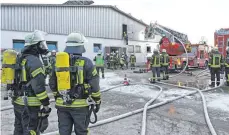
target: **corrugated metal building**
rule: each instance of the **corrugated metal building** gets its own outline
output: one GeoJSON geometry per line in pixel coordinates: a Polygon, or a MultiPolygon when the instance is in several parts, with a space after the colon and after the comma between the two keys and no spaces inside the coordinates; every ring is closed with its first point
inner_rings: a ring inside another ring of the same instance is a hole
{"type": "Polygon", "coordinates": [[[97,51],[101,49],[106,53],[117,50],[121,51],[127,51],[127,53],[135,53],[138,57],[138,62],[144,62],[146,54],[150,52],[154,48],[156,43],[154,43],[159,41],[159,36],[153,41],[149,42],[144,40],[144,31],[147,24],[137,19],[113,6],[105,5],[71,5],[68,3],[63,4],[1,4],[1,44],[2,48],[13,48],[20,50],[23,46],[24,42],[23,40],[26,33],[36,30],[41,30],[47,32],[48,34],[46,38],[50,50],[55,49],[62,52],[65,46],[66,36],[70,33],[74,31],[80,31],[87,37],[88,41],[86,45],[86,49],[87,51],[84,55],[91,58],[91,59],[95,56],[97,51]],[[126,42],[123,37],[124,32],[128,33],[128,45],[126,45],[126,42]]]}

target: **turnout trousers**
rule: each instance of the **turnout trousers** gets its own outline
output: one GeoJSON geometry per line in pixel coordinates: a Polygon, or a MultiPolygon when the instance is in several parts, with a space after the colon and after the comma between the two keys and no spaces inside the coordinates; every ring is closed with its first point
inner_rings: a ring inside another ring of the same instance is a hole
{"type": "Polygon", "coordinates": [[[29,111],[26,110],[25,106],[20,105],[13,103],[14,109],[15,118],[14,125],[14,135],[40,135],[38,134],[40,133],[36,132],[39,120],[38,114],[40,110],[40,107],[28,107],[29,111]]]}
{"type": "Polygon", "coordinates": [[[75,135],[89,135],[89,128],[88,130],[89,122],[89,118],[90,120],[89,113],[89,107],[75,108],[70,108],[58,107],[57,110],[58,120],[59,134],[62,135],[71,135],[72,133],[72,129],[74,124],[74,129],[75,135]]]}
{"type": "Polygon", "coordinates": [[[210,72],[211,74],[211,85],[214,86],[215,86],[215,79],[216,77],[217,81],[216,83],[218,87],[220,83],[220,73],[221,69],[219,68],[211,68],[210,72]]]}
{"type": "Polygon", "coordinates": [[[96,67],[96,69],[99,76],[100,69],[102,73],[102,78],[104,78],[104,67],[96,67]]]}
{"type": "Polygon", "coordinates": [[[227,86],[229,86],[229,67],[226,67],[225,69],[225,73],[227,86]]]}
{"type": "Polygon", "coordinates": [[[168,66],[162,66],[161,69],[162,67],[163,75],[163,80],[168,80],[169,78],[168,70],[168,66]]]}
{"type": "Polygon", "coordinates": [[[156,79],[159,81],[160,81],[160,67],[152,67],[152,71],[153,77],[152,75],[151,82],[154,83],[155,83],[156,79]],[[156,76],[157,74],[157,78],[156,76]]]}
{"type": "Polygon", "coordinates": [[[135,63],[130,63],[131,70],[134,70],[135,68],[135,63]]]}
{"type": "Polygon", "coordinates": [[[116,70],[116,66],[114,61],[111,61],[110,64],[110,69],[114,70],[115,68],[116,70]]]}

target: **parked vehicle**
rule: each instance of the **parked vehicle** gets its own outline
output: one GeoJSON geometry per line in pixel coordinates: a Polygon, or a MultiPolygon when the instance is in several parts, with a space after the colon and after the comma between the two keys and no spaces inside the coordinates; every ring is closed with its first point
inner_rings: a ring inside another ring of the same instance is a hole
{"type": "Polygon", "coordinates": [[[183,69],[188,61],[188,65],[187,68],[206,68],[208,64],[209,57],[208,54],[209,50],[209,46],[203,43],[204,44],[191,44],[189,40],[187,35],[173,30],[161,25],[154,23],[156,24],[150,24],[147,35],[151,36],[155,34],[160,35],[163,37],[159,43],[160,44],[159,48],[161,52],[163,50],[161,49],[166,49],[170,59],[170,63],[169,68],[171,70],[183,69]],[[188,53],[188,57],[186,56],[185,49],[186,49],[188,53]]]}
{"type": "Polygon", "coordinates": [[[224,28],[226,29],[221,29],[216,31],[214,34],[214,45],[218,47],[219,51],[223,56],[225,59],[226,55],[226,48],[229,47],[229,28],[224,28]]]}

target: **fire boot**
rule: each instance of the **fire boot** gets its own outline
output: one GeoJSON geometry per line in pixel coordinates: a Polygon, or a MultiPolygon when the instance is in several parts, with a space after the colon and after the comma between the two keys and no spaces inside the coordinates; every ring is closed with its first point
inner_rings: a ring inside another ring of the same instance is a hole
{"type": "Polygon", "coordinates": [[[220,84],[220,82],[215,83],[217,84],[218,87],[220,84]]]}
{"type": "Polygon", "coordinates": [[[212,87],[215,87],[215,82],[213,82],[208,86],[212,87]]]}

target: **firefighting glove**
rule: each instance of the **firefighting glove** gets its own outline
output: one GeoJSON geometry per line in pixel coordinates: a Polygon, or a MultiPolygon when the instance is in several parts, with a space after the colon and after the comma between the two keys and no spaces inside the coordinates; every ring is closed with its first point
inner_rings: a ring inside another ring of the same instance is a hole
{"type": "Polygon", "coordinates": [[[41,110],[39,116],[43,118],[47,118],[49,115],[52,109],[50,108],[48,107],[50,106],[44,106],[41,110]]]}
{"type": "Polygon", "coordinates": [[[41,119],[40,123],[41,121],[39,130],[42,134],[48,127],[49,123],[48,122],[48,118],[47,117],[45,118],[41,118],[40,121],[41,119]]]}

